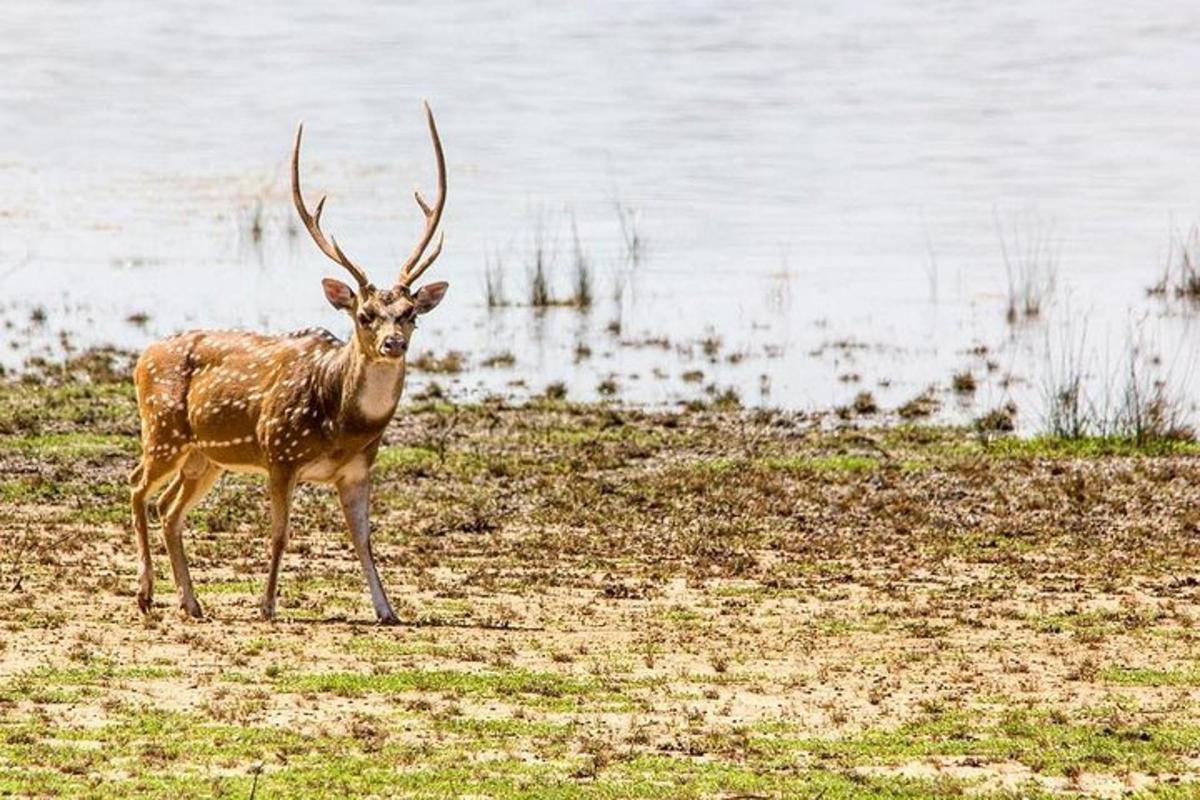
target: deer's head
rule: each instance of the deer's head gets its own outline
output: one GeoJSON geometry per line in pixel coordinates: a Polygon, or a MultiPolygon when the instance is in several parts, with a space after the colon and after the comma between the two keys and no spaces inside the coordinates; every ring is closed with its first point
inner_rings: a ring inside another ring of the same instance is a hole
{"type": "Polygon", "coordinates": [[[320,251],[349,272],[357,284],[357,290],[338,280],[327,278],[322,281],[326,297],[333,306],[350,314],[354,321],[356,342],[364,354],[373,359],[400,359],[406,354],[418,316],[430,311],[440,303],[448,287],[446,282],[429,283],[414,292],[412,286],[441,253],[444,235],[440,235],[434,248],[426,253],[440,222],[446,199],[446,173],[444,155],[432,112],[425,103],[425,110],[434,147],[438,171],[438,196],[431,207],[418,191],[413,194],[426,219],[425,229],[415,248],[402,266],[396,284],[390,288],[378,289],[368,279],[365,272],[348,258],[332,237],[326,237],[319,225],[326,197],[322,197],[311,214],[301,194],[299,175],[299,157],[303,125],[298,128],[291,163],[293,201],[301,219],[320,251]]]}

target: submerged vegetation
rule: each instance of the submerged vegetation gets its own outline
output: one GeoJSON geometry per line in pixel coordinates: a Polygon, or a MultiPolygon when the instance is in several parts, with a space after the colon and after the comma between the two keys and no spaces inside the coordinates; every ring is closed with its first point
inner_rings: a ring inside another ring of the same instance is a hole
{"type": "Polygon", "coordinates": [[[995,224],[1004,265],[1007,284],[1006,320],[1010,323],[1039,318],[1056,287],[1059,259],[1059,243],[1050,227],[1035,217],[1013,218],[1005,229],[997,214],[995,224]]]}
{"type": "Polygon", "coordinates": [[[1193,226],[1186,235],[1173,231],[1164,264],[1159,279],[1146,290],[1149,295],[1159,297],[1173,297],[1193,303],[1200,303],[1200,226],[1193,226]]]}
{"type": "MultiPolygon", "coordinates": [[[[507,262],[524,260],[526,267],[526,305],[535,309],[567,307],[586,311],[592,307],[596,298],[597,267],[602,260],[591,245],[581,236],[575,212],[568,207],[555,214],[539,208],[533,215],[527,244],[517,248],[516,256],[507,256],[498,251],[489,251],[484,264],[485,303],[490,310],[515,305],[506,292],[504,267],[507,262]],[[565,264],[570,266],[570,288],[565,294],[560,292],[559,273],[565,264]],[[563,244],[564,228],[569,230],[569,247],[563,244]]],[[[620,252],[609,260],[614,301],[619,305],[630,283],[633,270],[642,260],[645,244],[637,225],[638,216],[633,208],[618,202],[615,206],[619,225],[620,252]]]]}
{"type": "Polygon", "coordinates": [[[900,406],[896,413],[902,420],[911,421],[928,418],[936,412],[940,405],[935,391],[931,386],[900,406]]]}
{"type": "Polygon", "coordinates": [[[408,366],[418,372],[441,374],[456,374],[462,372],[466,365],[466,355],[458,351],[452,350],[440,356],[427,351],[422,352],[417,357],[408,359],[408,366]]]}
{"type": "Polygon", "coordinates": [[[502,257],[499,253],[489,253],[485,256],[484,273],[484,282],[486,306],[490,309],[496,309],[509,305],[505,292],[504,273],[504,265],[502,257]]]}
{"type": "Polygon", "coordinates": [[[569,220],[572,242],[569,258],[573,269],[573,284],[571,293],[565,296],[558,296],[552,288],[553,279],[561,259],[568,258],[560,252],[559,239],[563,220],[557,219],[551,231],[547,229],[547,219],[544,211],[537,214],[530,253],[528,306],[536,309],[563,306],[584,310],[589,309],[593,303],[592,280],[592,261],[580,239],[574,214],[568,210],[563,215],[569,220]]]}
{"type": "Polygon", "coordinates": [[[1044,383],[1045,429],[1049,434],[1063,438],[1078,439],[1098,436],[1124,438],[1141,443],[1178,440],[1189,441],[1195,438],[1187,402],[1172,379],[1171,370],[1157,354],[1153,345],[1137,328],[1127,335],[1121,359],[1115,367],[1100,360],[1088,344],[1086,325],[1077,333],[1069,327],[1063,327],[1059,341],[1048,345],[1044,383]]]}

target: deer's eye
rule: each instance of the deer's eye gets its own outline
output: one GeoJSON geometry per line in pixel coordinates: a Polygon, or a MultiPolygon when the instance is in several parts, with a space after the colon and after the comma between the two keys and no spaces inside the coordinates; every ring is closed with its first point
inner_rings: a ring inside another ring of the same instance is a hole
{"type": "Polygon", "coordinates": [[[374,314],[369,311],[360,311],[357,317],[359,323],[364,326],[368,326],[374,322],[376,318],[374,314]]]}

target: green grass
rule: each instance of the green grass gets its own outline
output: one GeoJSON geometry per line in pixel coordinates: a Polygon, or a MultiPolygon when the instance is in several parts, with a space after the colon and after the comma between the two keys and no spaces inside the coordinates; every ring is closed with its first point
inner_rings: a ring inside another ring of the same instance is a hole
{"type": "Polygon", "coordinates": [[[392,478],[448,476],[458,479],[469,480],[487,475],[496,476],[514,475],[524,472],[535,472],[550,465],[541,465],[533,459],[500,453],[494,453],[485,455],[453,448],[440,455],[435,449],[426,447],[393,446],[383,448],[378,452],[374,468],[377,475],[392,478]]]}
{"type": "MultiPolygon", "coordinates": [[[[315,592],[345,592],[353,595],[353,601],[357,602],[363,586],[361,579],[355,575],[334,578],[291,577],[279,587],[280,598],[284,600],[315,592]]],[[[195,587],[198,595],[202,596],[208,594],[258,596],[264,589],[264,579],[256,577],[244,579],[198,581],[195,587]]],[[[164,597],[174,597],[175,585],[171,577],[163,577],[155,581],[155,594],[164,597]]],[[[322,598],[326,603],[335,603],[346,598],[335,595],[322,598]]]]}
{"type": "Polygon", "coordinates": [[[132,382],[96,384],[69,384],[60,386],[28,385],[22,383],[0,381],[0,434],[35,434],[79,427],[110,433],[136,434],[138,423],[132,382]]]}
{"type": "Polygon", "coordinates": [[[39,479],[18,478],[16,479],[0,481],[0,500],[16,503],[47,502],[60,498],[63,494],[62,486],[53,482],[39,479]]]}
{"type": "Polygon", "coordinates": [[[1035,629],[1043,633],[1068,633],[1084,637],[1099,637],[1126,632],[1160,630],[1153,625],[1157,618],[1153,613],[1102,609],[1089,611],[1073,611],[1051,614],[1030,616],[1028,620],[1035,629]]]}
{"type": "MultiPolygon", "coordinates": [[[[687,756],[628,752],[619,741],[594,740],[578,751],[578,723],[534,719],[407,716],[403,727],[378,717],[368,735],[306,733],[292,727],[217,723],[198,715],[126,708],[100,726],[73,726],[56,722],[54,717],[6,717],[0,724],[0,795],[78,797],[249,796],[255,770],[262,766],[257,791],[261,797],[411,796],[449,798],[467,794],[500,798],[695,798],[744,794],[833,798],[927,798],[960,796],[971,784],[952,780],[916,780],[851,773],[854,767],[904,764],[937,756],[972,756],[986,763],[1016,760],[1042,775],[1166,773],[1180,769],[1200,745],[1200,727],[1164,723],[1120,724],[1090,720],[1075,722],[1040,711],[1008,713],[992,723],[961,711],[839,739],[790,739],[787,725],[757,725],[752,731],[708,732],[690,739],[687,756]],[[417,725],[414,735],[392,735],[417,725]]],[[[381,676],[323,675],[320,689],[371,691],[450,689],[481,697],[604,692],[596,681],[520,671],[496,673],[412,672],[381,676]]],[[[109,674],[132,678],[161,675],[157,668],[84,667],[41,672],[63,682],[87,682],[109,674]]],[[[1148,798],[1187,797],[1197,787],[1184,784],[1151,789],[1138,796],[1148,798]]],[[[1017,795],[971,791],[982,798],[1051,796],[1029,787],[1017,795]]],[[[293,676],[280,683],[310,685],[317,676],[293,676]]]]}
{"type": "Polygon", "coordinates": [[[82,432],[64,432],[27,435],[7,436],[0,439],[4,448],[23,454],[63,458],[90,457],[120,455],[136,455],[139,450],[139,442],[136,437],[125,435],[82,432]]]}
{"type": "Polygon", "coordinates": [[[559,446],[577,447],[601,444],[622,444],[653,451],[660,449],[665,443],[665,436],[659,431],[626,424],[612,425],[606,417],[595,421],[593,425],[575,425],[530,433],[523,438],[532,443],[543,443],[559,446]]]}
{"type": "Polygon", "coordinates": [[[984,442],[969,429],[946,426],[899,425],[891,427],[852,433],[837,432],[819,436],[813,444],[834,448],[866,438],[877,439],[884,449],[898,456],[908,453],[915,453],[927,458],[954,459],[981,455],[1004,458],[1092,459],[1098,458],[1147,456],[1151,457],[1200,455],[1200,441],[1169,439],[1152,439],[1141,442],[1129,437],[1111,436],[1093,436],[1067,438],[1044,434],[1029,436],[1003,435],[984,442]]]}
{"type": "MultiPolygon", "coordinates": [[[[244,579],[246,580],[203,581],[196,584],[196,590],[199,595],[210,594],[233,595],[255,595],[262,591],[264,582],[260,579],[244,579]]],[[[173,580],[166,578],[161,578],[155,582],[155,594],[161,597],[174,597],[175,587],[173,580]]],[[[300,591],[300,587],[294,584],[307,583],[304,579],[295,579],[282,587],[281,594],[285,591],[295,592],[300,591]]]]}
{"type": "Polygon", "coordinates": [[[480,741],[518,737],[529,738],[563,738],[576,728],[575,724],[505,718],[487,719],[463,717],[444,720],[437,720],[434,724],[435,729],[446,732],[465,736],[480,741]]]}
{"type": "MultiPolygon", "coordinates": [[[[90,777],[50,770],[0,770],[0,795],[108,798],[198,797],[262,798],[303,797],[317,799],[354,797],[399,797],[430,798],[487,797],[496,800],[654,800],[749,796],[779,796],[836,800],[914,800],[962,796],[967,785],[962,782],[848,776],[817,769],[788,774],[759,774],[746,767],[732,764],[707,764],[663,758],[656,762],[643,759],[601,771],[598,777],[589,777],[578,760],[537,766],[514,759],[493,760],[477,765],[420,765],[405,769],[374,758],[342,757],[266,770],[255,782],[251,765],[241,765],[240,774],[230,774],[230,768],[213,775],[175,769],[148,771],[136,778],[105,776],[90,777]]],[[[983,793],[972,795],[985,800],[1015,797],[1011,794],[983,793]]],[[[1036,799],[1050,796],[1041,792],[1023,792],[1019,797],[1036,799]]],[[[72,769],[86,768],[78,763],[72,769]]]]}
{"type": "Polygon", "coordinates": [[[948,439],[929,449],[930,454],[939,453],[944,457],[956,458],[975,455],[1003,458],[1090,459],[1116,457],[1159,457],[1200,455],[1200,442],[1161,439],[1142,442],[1126,437],[1084,437],[1073,439],[1047,435],[1036,435],[1031,437],[1001,436],[985,443],[965,436],[954,439],[948,439]]]}
{"type": "Polygon", "coordinates": [[[439,466],[439,460],[436,451],[427,448],[415,447],[390,446],[381,448],[377,453],[375,468],[382,471],[393,471],[403,474],[410,474],[431,473],[437,470],[439,466]]]}
{"type": "Polygon", "coordinates": [[[506,739],[552,738],[566,730],[561,725],[513,720],[468,720],[439,723],[437,728],[451,734],[450,739],[384,740],[327,734],[307,735],[284,727],[214,724],[188,714],[131,711],[99,727],[73,727],[44,721],[0,722],[0,795],[109,798],[183,796],[249,797],[253,786],[258,797],[365,797],[398,796],[453,798],[468,795],[498,798],[691,798],[753,794],[794,797],[907,799],[958,796],[967,785],[960,782],[856,776],[820,767],[775,767],[712,755],[703,759],[656,755],[626,755],[601,743],[595,752],[603,757],[566,752],[537,763],[495,750],[506,739]],[[476,756],[484,751],[494,753],[483,761],[476,756]]]}
{"type": "Polygon", "coordinates": [[[1004,713],[998,722],[988,722],[973,714],[951,713],[905,724],[891,731],[872,731],[860,736],[841,739],[795,739],[764,737],[752,740],[751,746],[769,754],[804,753],[822,759],[833,759],[846,765],[896,764],[938,756],[973,757],[989,761],[1017,761],[1044,775],[1068,775],[1080,772],[1119,774],[1130,771],[1160,773],[1183,769],[1187,760],[1200,748],[1200,726],[1174,723],[1118,724],[1091,721],[1071,722],[1046,712],[1021,710],[1004,713]]]}
{"type": "Polygon", "coordinates": [[[522,702],[543,702],[551,705],[567,707],[587,701],[600,702],[619,702],[623,697],[609,685],[593,678],[517,669],[494,672],[472,672],[453,670],[406,669],[379,674],[347,673],[325,673],[288,675],[278,680],[277,687],[286,691],[329,693],[345,696],[355,696],[369,693],[392,694],[408,692],[434,692],[454,696],[469,696],[491,698],[509,698],[522,702]]]}
{"type": "Polygon", "coordinates": [[[1107,682],[1121,685],[1158,687],[1165,686],[1200,686],[1200,668],[1176,669],[1137,668],[1113,665],[1102,670],[1099,674],[1100,679],[1107,682]]]}
{"type": "Polygon", "coordinates": [[[877,469],[880,464],[879,458],[857,455],[838,454],[839,455],[762,458],[752,462],[755,466],[769,470],[825,472],[865,472],[877,469]]]}
{"type": "Polygon", "coordinates": [[[835,473],[854,473],[870,471],[878,468],[881,462],[874,457],[838,454],[832,455],[776,456],[742,459],[725,457],[697,459],[688,464],[694,472],[722,475],[752,469],[768,472],[835,473]]]}
{"type": "Polygon", "coordinates": [[[87,686],[113,680],[136,680],[159,679],[178,676],[181,672],[179,668],[153,664],[120,666],[106,659],[75,666],[41,666],[21,673],[11,679],[13,682],[63,686],[87,686]]]}
{"type": "Polygon", "coordinates": [[[347,652],[364,656],[371,659],[389,659],[420,655],[441,658],[453,658],[458,649],[448,645],[442,645],[432,641],[403,641],[375,636],[356,636],[343,643],[347,652]]]}
{"type": "Polygon", "coordinates": [[[15,702],[22,699],[37,702],[57,704],[74,703],[91,694],[96,687],[116,682],[166,679],[178,676],[181,671],[177,668],[153,665],[118,666],[107,659],[92,663],[70,666],[42,666],[16,674],[0,684],[0,701],[15,702]]]}
{"type": "Polygon", "coordinates": [[[1006,437],[990,442],[986,452],[1002,456],[1059,458],[1092,458],[1115,457],[1200,455],[1200,442],[1166,439],[1139,442],[1127,437],[1100,436],[1071,439],[1049,436],[1036,436],[1029,438],[1006,437]]]}
{"type": "MultiPolygon", "coordinates": [[[[19,504],[44,504],[57,507],[55,517],[43,521],[100,524],[113,524],[127,519],[129,512],[128,485],[114,480],[88,479],[82,475],[65,477],[61,479],[45,478],[40,473],[7,480],[0,480],[0,502],[19,504]]],[[[0,438],[0,448],[4,447],[4,440],[0,438]]]]}

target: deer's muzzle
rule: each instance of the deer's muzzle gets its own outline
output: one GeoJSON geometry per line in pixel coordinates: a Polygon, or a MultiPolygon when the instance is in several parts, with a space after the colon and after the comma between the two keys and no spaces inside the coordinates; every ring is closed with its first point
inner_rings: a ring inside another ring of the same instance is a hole
{"type": "Polygon", "coordinates": [[[400,335],[393,334],[385,337],[379,344],[379,351],[382,356],[387,357],[398,357],[404,355],[407,349],[408,343],[406,338],[400,335]]]}

